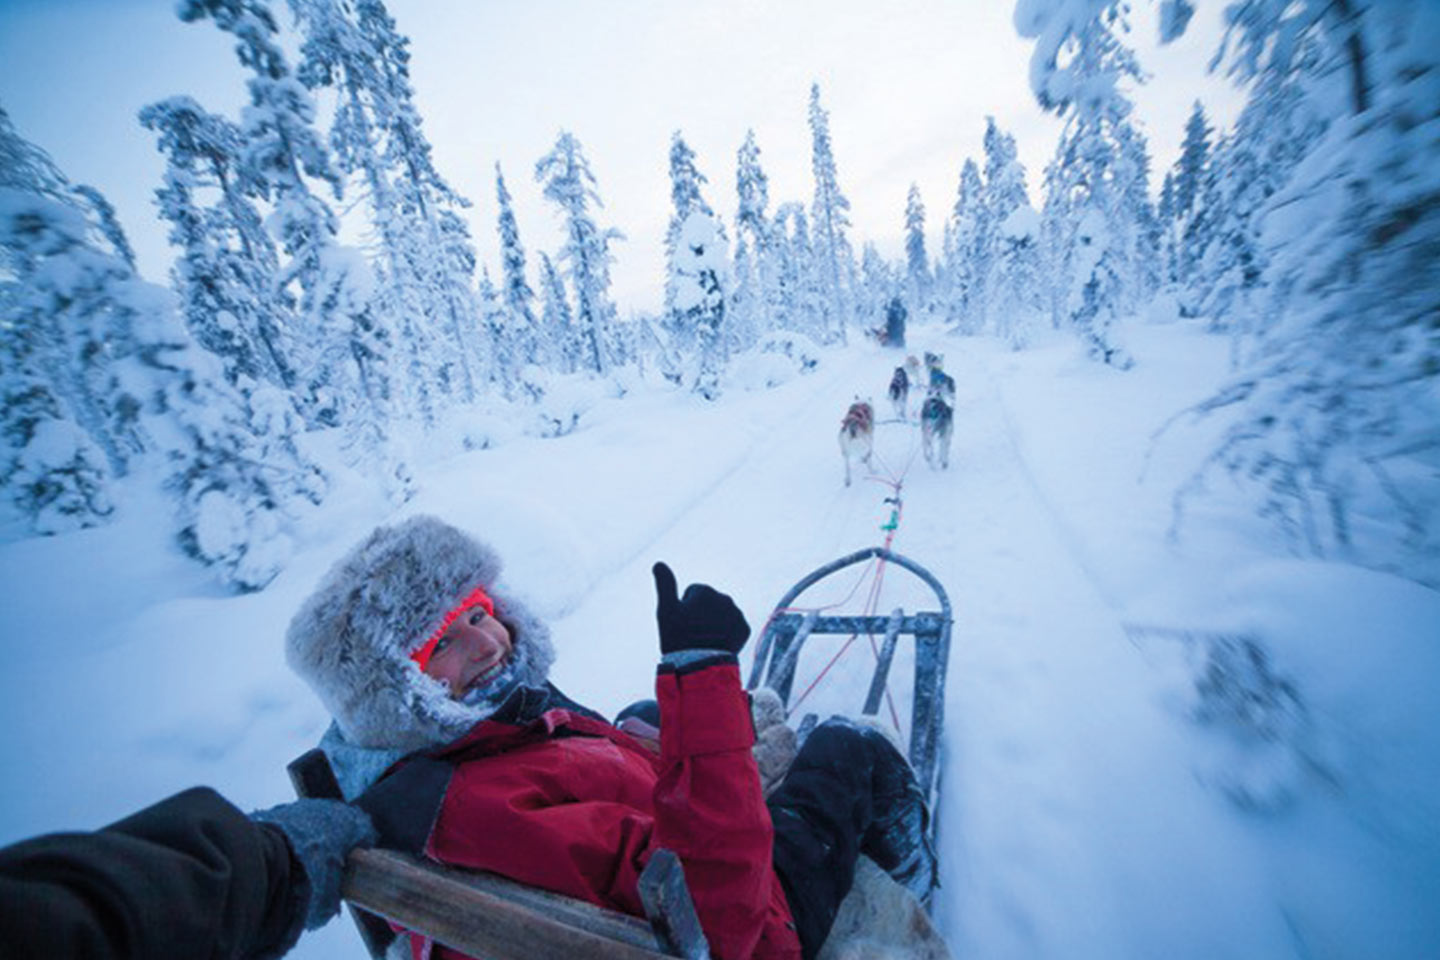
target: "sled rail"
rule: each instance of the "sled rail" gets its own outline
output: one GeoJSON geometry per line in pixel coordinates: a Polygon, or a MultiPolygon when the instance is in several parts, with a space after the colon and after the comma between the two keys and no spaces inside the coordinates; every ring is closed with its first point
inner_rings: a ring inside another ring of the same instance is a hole
{"type": "MultiPolygon", "coordinates": [[[[492,873],[445,866],[393,850],[359,849],[348,856],[341,890],[371,958],[382,960],[396,935],[390,922],[472,956],[496,960],[563,960],[574,957],[594,957],[600,960],[655,960],[659,958],[709,960],[708,943],[699,922],[678,856],[664,848],[655,851],[638,879],[639,894],[648,919],[598,907],[587,902],[525,885],[492,873]]],[[[298,796],[344,799],[325,752],[315,747],[286,767],[298,796]]]]}
{"type": "MultiPolygon", "coordinates": [[[[933,808],[938,793],[939,739],[943,726],[944,692],[953,621],[951,603],[942,585],[926,568],[908,558],[878,546],[863,549],[824,565],[803,578],[782,597],[759,642],[746,688],[754,690],[762,684],[773,689],[788,708],[800,652],[811,636],[828,634],[884,636],[870,688],[861,712],[864,717],[877,715],[901,635],[911,635],[916,643],[914,691],[908,757],[933,808]],[[908,570],[934,591],[940,610],[907,614],[897,608],[888,615],[863,616],[859,615],[823,616],[814,611],[792,612],[788,610],[803,592],[827,576],[874,557],[908,570]]],[[[813,722],[808,716],[801,723],[802,736],[813,722]]]]}

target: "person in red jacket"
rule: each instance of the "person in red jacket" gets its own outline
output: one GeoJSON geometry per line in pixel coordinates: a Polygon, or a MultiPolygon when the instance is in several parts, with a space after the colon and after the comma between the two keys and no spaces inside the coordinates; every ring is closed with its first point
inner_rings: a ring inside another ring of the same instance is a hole
{"type": "MultiPolygon", "coordinates": [[[[330,710],[335,723],[322,742],[348,799],[356,799],[373,818],[382,843],[454,865],[482,869],[613,909],[643,916],[636,881],[652,853],[663,846],[678,854],[713,955],[722,959],[815,957],[854,876],[856,858],[863,851],[923,899],[936,882],[923,796],[905,759],[877,732],[835,719],[816,728],[767,805],[751,750],[755,735],[737,661],[750,629],[733,600],[705,584],[691,584],[682,595],[668,565],[654,565],[661,660],[656,682],[660,738],[659,753],[561,693],[547,679],[554,654],[545,625],[499,583],[500,559],[490,547],[438,519],[422,516],[376,530],[331,570],[296,615],[287,633],[287,658],[330,710]]],[[[454,955],[441,946],[419,943],[437,958],[454,955]]]]}

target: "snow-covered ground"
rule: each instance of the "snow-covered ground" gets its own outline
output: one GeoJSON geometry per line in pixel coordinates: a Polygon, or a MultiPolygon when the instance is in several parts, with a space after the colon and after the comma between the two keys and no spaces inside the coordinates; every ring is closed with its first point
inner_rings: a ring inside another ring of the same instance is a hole
{"type": "MultiPolygon", "coordinates": [[[[1016,353],[994,343],[912,328],[910,352],[939,351],[958,386],[950,470],[927,467],[914,423],[891,422],[884,390],[900,354],[864,342],[826,353],[817,370],[770,389],[744,389],[756,371],[737,371],[717,404],[653,385],[589,407],[574,433],[554,440],[510,434],[490,448],[418,465],[422,491],[403,511],[435,513],[495,543],[507,560],[507,579],[555,623],[560,688],[606,713],[648,694],[656,657],[650,563],[664,558],[684,581],[704,580],[733,593],[757,628],[784,591],[817,565],[883,540],[893,482],[902,481],[903,514],[892,548],[927,566],[947,588],[956,616],[946,704],[946,759],[941,807],[943,883],[936,916],[958,958],[1440,957],[1440,594],[1393,576],[1286,556],[1226,489],[1190,509],[1173,540],[1171,495],[1203,456],[1221,423],[1161,425],[1209,392],[1225,370],[1227,343],[1180,324],[1126,327],[1136,369],[1123,374],[1088,361],[1068,338],[1016,353]],[[841,414],[857,393],[877,402],[877,475],[845,488],[835,434],[841,414]]],[[[125,519],[103,529],[0,546],[6,669],[0,675],[0,843],[55,829],[94,828],[180,788],[206,782],[248,809],[289,799],[284,764],[318,740],[328,718],[282,660],[287,619],[329,564],[389,512],[367,490],[339,490],[307,525],[296,561],[262,593],[227,597],[171,548],[144,502],[125,503],[125,519]]],[[[845,709],[870,654],[855,644],[839,681],[819,686],[805,710],[845,709]]],[[[303,939],[297,957],[362,957],[364,949],[347,921],[303,939]]],[[[916,609],[928,597],[892,568],[877,607],[916,609]]],[[[859,566],[831,586],[865,596],[859,566]]],[[[829,652],[817,641],[797,690],[829,652]]],[[[894,690],[904,716],[905,677],[894,690]]]]}

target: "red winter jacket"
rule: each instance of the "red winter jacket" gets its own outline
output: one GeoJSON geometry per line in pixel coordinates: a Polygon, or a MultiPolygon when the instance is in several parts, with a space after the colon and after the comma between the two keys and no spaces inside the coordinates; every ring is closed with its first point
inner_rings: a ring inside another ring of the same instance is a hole
{"type": "MultiPolygon", "coordinates": [[[[439,862],[491,871],[521,882],[643,917],[636,881],[654,850],[665,846],[678,855],[713,956],[726,960],[801,957],[785,895],[772,865],[772,826],[751,752],[754,736],[747,698],[741,687],[738,666],[729,661],[682,674],[663,667],[656,681],[662,721],[659,757],[610,725],[560,708],[523,727],[485,720],[460,740],[433,755],[456,765],[425,850],[439,862]]],[[[434,944],[434,958],[459,956],[447,948],[434,944]]]]}

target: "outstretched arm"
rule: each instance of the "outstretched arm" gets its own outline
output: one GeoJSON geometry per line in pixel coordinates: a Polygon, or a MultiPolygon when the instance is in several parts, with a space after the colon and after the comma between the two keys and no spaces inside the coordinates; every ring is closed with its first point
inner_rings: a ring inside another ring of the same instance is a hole
{"type": "Polygon", "coordinates": [[[213,790],[195,787],[96,832],[52,834],[0,849],[0,942],[17,956],[128,958],[208,957],[225,958],[279,957],[294,945],[302,929],[309,888],[279,828],[254,822],[213,790]]]}

